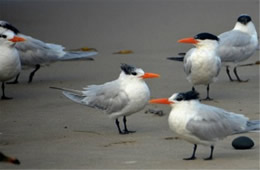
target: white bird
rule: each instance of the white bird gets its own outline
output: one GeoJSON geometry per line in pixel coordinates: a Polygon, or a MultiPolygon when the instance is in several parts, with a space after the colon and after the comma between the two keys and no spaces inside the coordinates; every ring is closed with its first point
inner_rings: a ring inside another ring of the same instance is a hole
{"type": "MultiPolygon", "coordinates": [[[[23,34],[19,32],[19,30],[7,22],[5,21],[0,21],[0,30],[11,30],[21,37],[25,38],[27,41],[24,42],[16,45],[15,47],[18,51],[20,56],[22,67],[23,69],[30,68],[34,68],[34,69],[30,74],[29,78],[28,83],[32,82],[35,72],[40,69],[41,66],[45,66],[58,61],[82,60],[93,60],[92,56],[96,55],[98,53],[95,51],[65,51],[65,48],[62,46],[57,44],[47,43],[29,36],[23,34]]],[[[13,83],[18,83],[18,79],[19,75],[18,75],[13,83]]]]}
{"type": "Polygon", "coordinates": [[[244,65],[238,65],[239,63],[244,61],[251,57],[254,54],[258,47],[258,36],[254,25],[250,16],[245,14],[241,14],[238,18],[236,23],[233,29],[229,31],[223,33],[218,36],[220,39],[220,43],[218,51],[218,54],[221,58],[222,63],[226,63],[226,71],[230,81],[234,81],[230,75],[229,70],[230,64],[234,64],[235,66],[233,70],[234,73],[236,77],[238,82],[249,81],[247,80],[241,80],[237,73],[237,67],[242,66],[244,65]]]}
{"type": "MultiPolygon", "coordinates": [[[[219,40],[220,39],[218,48],[217,49],[217,54],[221,59],[222,64],[226,65],[226,72],[230,80],[230,81],[234,81],[230,74],[229,68],[231,65],[235,65],[233,71],[237,79],[237,81],[242,82],[249,81],[247,80],[241,80],[237,73],[237,67],[247,66],[248,64],[243,65],[239,65],[239,63],[244,61],[251,57],[254,54],[256,50],[259,50],[259,46],[258,35],[256,31],[255,27],[250,16],[246,15],[247,14],[243,14],[238,17],[238,18],[236,23],[233,29],[229,31],[223,33],[218,36],[219,40]]],[[[179,53],[180,56],[176,57],[168,57],[169,60],[183,61],[185,53],[179,53]]]]}
{"type": "Polygon", "coordinates": [[[223,109],[200,103],[199,99],[199,94],[195,91],[190,91],[185,93],[175,93],[169,98],[154,99],[149,101],[150,103],[165,104],[169,104],[172,108],[168,118],[169,127],[173,131],[182,139],[194,144],[194,147],[192,156],[188,158],[184,158],[184,160],[191,160],[196,159],[195,155],[198,144],[208,146],[211,148],[210,156],[204,160],[209,160],[213,159],[213,154],[214,146],[217,141],[226,137],[230,135],[241,133],[245,133],[251,131],[260,130],[260,120],[250,120],[242,114],[238,114],[227,111],[223,109]]]}
{"type": "Polygon", "coordinates": [[[207,95],[206,100],[212,100],[209,96],[209,90],[210,84],[216,81],[221,68],[221,61],[220,57],[216,54],[216,50],[218,46],[218,41],[219,41],[218,37],[209,33],[202,33],[198,34],[194,37],[185,38],[178,41],[180,43],[189,43],[193,44],[197,48],[193,48],[189,50],[186,54],[184,58],[184,70],[187,75],[187,80],[193,85],[192,89],[195,90],[194,86],[199,85],[206,85],[207,87],[207,95]]]}
{"type": "Polygon", "coordinates": [[[20,42],[25,41],[25,39],[21,37],[16,36],[16,35],[13,31],[9,30],[1,30],[0,28],[0,82],[2,82],[2,99],[12,99],[10,98],[5,96],[5,82],[15,77],[21,70],[21,65],[19,55],[17,51],[14,46],[16,42],[20,42]]]}
{"type": "Polygon", "coordinates": [[[107,113],[110,118],[114,119],[117,127],[120,134],[125,134],[133,132],[128,130],[126,124],[126,117],[143,109],[148,102],[150,98],[150,91],[144,79],[149,78],[156,78],[160,76],[158,74],[150,73],[145,73],[141,68],[137,68],[133,66],[125,64],[121,64],[121,72],[118,79],[101,85],[91,85],[86,88],[82,91],[62,88],[52,87],[51,88],[62,90],[64,95],[75,102],[91,107],[103,110],[107,113]],[[125,131],[121,131],[119,123],[118,118],[123,116],[124,130],[125,131]]]}

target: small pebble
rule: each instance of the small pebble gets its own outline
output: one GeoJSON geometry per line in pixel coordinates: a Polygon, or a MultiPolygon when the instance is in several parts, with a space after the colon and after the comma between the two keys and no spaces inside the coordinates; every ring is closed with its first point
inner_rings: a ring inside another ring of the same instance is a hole
{"type": "Polygon", "coordinates": [[[242,136],[235,138],[232,142],[232,146],[236,149],[240,150],[245,149],[251,149],[254,145],[254,144],[253,140],[248,137],[244,136],[242,136]]]}

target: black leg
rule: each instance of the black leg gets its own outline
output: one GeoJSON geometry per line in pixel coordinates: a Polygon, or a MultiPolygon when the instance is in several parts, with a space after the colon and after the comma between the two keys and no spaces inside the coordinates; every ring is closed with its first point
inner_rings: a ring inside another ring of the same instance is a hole
{"type": "Polygon", "coordinates": [[[230,74],[229,67],[230,66],[226,66],[226,72],[228,76],[230,81],[234,81],[231,76],[230,74]]]}
{"type": "Polygon", "coordinates": [[[209,95],[210,85],[208,83],[207,88],[207,97],[203,100],[213,100],[213,99],[209,97],[209,95]]]}
{"type": "Polygon", "coordinates": [[[238,82],[248,82],[248,78],[247,80],[241,80],[237,73],[237,66],[233,68],[235,69],[233,71],[236,77],[238,82]]]}
{"type": "Polygon", "coordinates": [[[18,84],[19,83],[18,78],[19,80],[20,72],[16,77],[14,81],[10,82],[7,82],[7,84],[18,84]]]}
{"type": "Polygon", "coordinates": [[[135,133],[135,131],[129,131],[127,128],[126,121],[127,123],[126,116],[123,117],[124,127],[124,133],[126,134],[131,133],[135,133]]]}
{"type": "Polygon", "coordinates": [[[115,122],[119,132],[119,134],[123,134],[120,127],[120,124],[117,118],[115,121],[115,122]]]}
{"type": "Polygon", "coordinates": [[[187,158],[183,158],[183,160],[195,160],[197,158],[195,156],[196,152],[197,146],[198,145],[194,144],[193,153],[191,157],[187,158]]]}
{"type": "Polygon", "coordinates": [[[13,98],[7,97],[5,95],[5,84],[6,83],[2,82],[2,95],[1,99],[4,100],[9,100],[13,98]]]}
{"type": "Polygon", "coordinates": [[[195,89],[193,85],[192,90],[194,93],[195,91],[195,89]]]}
{"type": "Polygon", "coordinates": [[[38,70],[40,69],[40,64],[36,64],[38,65],[35,65],[35,69],[30,73],[28,83],[31,83],[33,79],[34,75],[37,71],[38,70]]]}
{"type": "Polygon", "coordinates": [[[213,159],[213,155],[214,147],[215,146],[211,145],[211,149],[210,156],[209,157],[204,159],[205,160],[212,160],[213,159]]]}

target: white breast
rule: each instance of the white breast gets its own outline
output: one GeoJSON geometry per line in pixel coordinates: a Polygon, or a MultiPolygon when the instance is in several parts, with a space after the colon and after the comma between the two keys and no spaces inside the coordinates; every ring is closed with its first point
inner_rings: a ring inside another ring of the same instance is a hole
{"type": "Polygon", "coordinates": [[[21,69],[21,65],[19,57],[17,50],[16,50],[13,48],[4,47],[0,47],[1,54],[0,55],[0,81],[5,81],[9,80],[13,78],[19,73],[21,69]]]}
{"type": "Polygon", "coordinates": [[[191,56],[192,64],[190,76],[189,74],[187,78],[192,84],[196,85],[200,84],[204,84],[206,85],[214,81],[218,74],[220,62],[220,59],[216,56],[215,51],[198,50],[198,48],[191,56]]]}

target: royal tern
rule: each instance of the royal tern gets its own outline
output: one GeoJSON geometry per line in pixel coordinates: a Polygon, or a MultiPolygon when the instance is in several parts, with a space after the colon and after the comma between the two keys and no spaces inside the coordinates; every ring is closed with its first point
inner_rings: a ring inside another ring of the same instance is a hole
{"type": "Polygon", "coordinates": [[[187,80],[193,85],[192,89],[195,90],[194,86],[199,85],[207,85],[207,95],[206,100],[210,100],[209,93],[209,88],[211,83],[216,81],[218,75],[220,71],[221,65],[221,61],[219,57],[216,53],[216,50],[218,46],[218,41],[219,41],[218,37],[212,34],[208,33],[202,33],[198,34],[194,37],[185,38],[178,41],[180,43],[190,43],[196,46],[195,47],[195,48],[190,49],[186,54],[184,58],[184,70],[187,76],[187,80]]]}
{"type": "MultiPolygon", "coordinates": [[[[258,36],[254,25],[250,16],[249,16],[245,14],[239,16],[235,25],[233,29],[229,31],[223,33],[218,36],[219,40],[220,39],[218,48],[217,49],[217,54],[221,59],[222,64],[226,65],[226,72],[230,80],[230,81],[234,81],[230,74],[229,68],[233,63],[235,66],[233,70],[233,71],[237,79],[237,81],[242,82],[249,81],[247,80],[241,80],[237,73],[237,67],[247,66],[247,64],[243,65],[238,65],[240,61],[241,62],[245,61],[255,53],[255,51],[259,49],[259,45],[258,36]]],[[[185,53],[179,53],[179,57],[169,57],[170,60],[183,61],[185,53]]]]}
{"type": "Polygon", "coordinates": [[[239,67],[239,62],[242,62],[246,60],[254,54],[258,47],[258,36],[254,25],[250,16],[245,14],[241,14],[238,18],[236,23],[233,29],[229,31],[223,33],[218,36],[220,39],[220,43],[219,47],[217,51],[218,55],[221,57],[221,62],[226,64],[226,71],[230,81],[234,81],[230,75],[229,71],[230,63],[234,63],[235,65],[233,71],[236,77],[238,82],[249,81],[247,80],[241,80],[237,73],[237,67],[239,67]]]}
{"type": "Polygon", "coordinates": [[[192,157],[186,158],[183,159],[187,160],[192,160],[196,158],[195,155],[198,143],[199,144],[211,147],[210,156],[204,160],[210,160],[213,158],[213,154],[214,146],[217,141],[226,137],[230,135],[236,134],[243,133],[260,129],[260,120],[250,120],[242,114],[238,114],[227,111],[223,109],[200,103],[199,99],[199,94],[195,91],[190,91],[183,93],[175,93],[169,98],[154,99],[149,101],[150,103],[165,104],[169,104],[172,108],[168,118],[169,127],[173,131],[181,138],[195,145],[194,146],[192,157]]]}
{"type": "Polygon", "coordinates": [[[5,162],[14,164],[19,165],[20,163],[20,161],[18,159],[10,157],[5,155],[1,152],[0,153],[0,162],[5,162]]]}
{"type": "MultiPolygon", "coordinates": [[[[19,32],[19,30],[6,21],[0,21],[0,31],[3,30],[10,30],[14,31],[17,35],[26,39],[27,41],[24,42],[19,44],[15,45],[15,47],[18,51],[20,56],[22,67],[23,69],[30,68],[34,68],[34,69],[30,74],[29,78],[28,83],[32,82],[35,72],[40,69],[41,66],[45,66],[50,64],[51,63],[59,61],[83,60],[93,60],[93,56],[97,54],[97,52],[95,51],[65,51],[64,47],[58,44],[46,43],[42,41],[26,35],[19,32]]],[[[13,83],[18,83],[18,79],[19,75],[18,75],[13,83]]]]}
{"type": "Polygon", "coordinates": [[[101,85],[91,85],[86,88],[82,91],[63,88],[51,87],[52,88],[62,90],[64,95],[75,102],[91,107],[103,110],[107,113],[110,118],[114,119],[117,127],[120,134],[126,134],[132,132],[127,129],[126,122],[126,117],[143,109],[148,102],[150,98],[150,91],[144,79],[149,78],[156,78],[160,76],[158,74],[150,73],[145,73],[141,68],[137,68],[133,66],[126,64],[121,64],[121,72],[118,79],[101,85]],[[123,116],[124,130],[125,131],[121,131],[119,123],[118,118],[123,116]]]}
{"type": "Polygon", "coordinates": [[[2,99],[12,99],[10,98],[5,96],[5,82],[15,77],[21,70],[21,65],[19,55],[16,49],[14,48],[15,44],[15,43],[25,41],[25,39],[21,37],[17,36],[16,36],[15,32],[14,32],[10,30],[1,30],[0,28],[0,80],[2,83],[2,99]]]}

